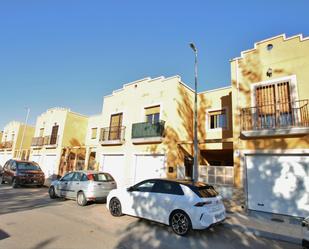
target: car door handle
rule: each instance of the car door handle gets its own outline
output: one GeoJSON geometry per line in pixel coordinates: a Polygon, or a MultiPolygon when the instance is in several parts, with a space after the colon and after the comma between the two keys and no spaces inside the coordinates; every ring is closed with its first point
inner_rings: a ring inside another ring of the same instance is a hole
{"type": "Polygon", "coordinates": [[[79,185],[78,181],[76,184],[77,185],[79,185]]]}
{"type": "Polygon", "coordinates": [[[63,184],[67,185],[69,183],[66,182],[63,184]]]}

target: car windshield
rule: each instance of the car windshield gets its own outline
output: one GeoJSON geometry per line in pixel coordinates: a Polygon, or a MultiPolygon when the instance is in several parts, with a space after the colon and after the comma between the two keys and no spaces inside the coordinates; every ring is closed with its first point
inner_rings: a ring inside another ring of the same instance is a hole
{"type": "Polygon", "coordinates": [[[219,194],[218,193],[214,188],[213,186],[209,185],[206,186],[198,187],[196,192],[199,196],[203,198],[211,197],[215,197],[219,194]]]}
{"type": "Polygon", "coordinates": [[[96,173],[94,174],[93,175],[94,181],[105,182],[110,181],[114,181],[114,180],[110,174],[104,173],[96,173]]]}
{"type": "Polygon", "coordinates": [[[39,166],[32,163],[23,162],[19,162],[18,164],[17,162],[17,168],[20,170],[41,170],[39,166]]]}

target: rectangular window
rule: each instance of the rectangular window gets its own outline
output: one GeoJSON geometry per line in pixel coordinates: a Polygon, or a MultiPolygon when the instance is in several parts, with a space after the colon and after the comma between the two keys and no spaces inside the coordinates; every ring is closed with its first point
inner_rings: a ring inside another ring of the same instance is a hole
{"type": "Polygon", "coordinates": [[[96,139],[97,135],[97,128],[92,128],[91,131],[91,139],[96,139]]]}
{"type": "Polygon", "coordinates": [[[55,145],[57,143],[58,131],[59,126],[58,125],[54,125],[52,128],[52,131],[50,141],[50,145],[55,145]]]}
{"type": "Polygon", "coordinates": [[[209,128],[212,129],[223,128],[227,128],[226,115],[226,114],[225,110],[219,110],[217,111],[213,111],[209,112],[209,128]]]}
{"type": "Polygon", "coordinates": [[[39,137],[43,137],[44,132],[44,128],[40,128],[39,137]]]}
{"type": "Polygon", "coordinates": [[[159,123],[160,119],[160,106],[152,106],[154,107],[145,108],[146,122],[149,123],[159,123]]]}

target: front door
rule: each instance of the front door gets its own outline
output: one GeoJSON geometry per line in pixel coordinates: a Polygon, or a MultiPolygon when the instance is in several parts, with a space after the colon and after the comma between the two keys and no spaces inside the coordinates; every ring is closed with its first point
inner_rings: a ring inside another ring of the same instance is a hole
{"type": "Polygon", "coordinates": [[[69,173],[62,177],[58,185],[57,186],[57,193],[60,195],[58,196],[65,197],[69,197],[68,190],[68,186],[72,178],[74,173],[72,172],[73,173],[69,173]]]}

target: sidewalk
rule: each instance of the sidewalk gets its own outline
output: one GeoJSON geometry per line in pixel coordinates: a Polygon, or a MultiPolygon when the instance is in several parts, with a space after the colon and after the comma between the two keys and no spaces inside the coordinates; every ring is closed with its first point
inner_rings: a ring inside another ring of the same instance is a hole
{"type": "Polygon", "coordinates": [[[231,212],[227,211],[227,219],[225,225],[234,229],[239,229],[241,232],[271,239],[279,240],[297,244],[301,244],[302,236],[303,236],[302,231],[301,220],[293,217],[286,216],[280,215],[276,215],[265,213],[252,211],[244,212],[231,212]]]}

